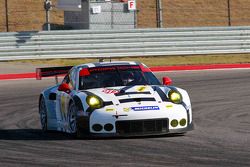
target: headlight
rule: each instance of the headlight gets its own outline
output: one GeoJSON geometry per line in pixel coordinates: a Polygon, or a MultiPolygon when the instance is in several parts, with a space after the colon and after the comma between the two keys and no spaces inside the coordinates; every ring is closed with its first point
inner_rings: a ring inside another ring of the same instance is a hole
{"type": "Polygon", "coordinates": [[[182,103],[182,97],[180,93],[174,90],[170,90],[168,94],[168,96],[171,102],[176,103],[174,104],[178,104],[182,103]]]}
{"type": "Polygon", "coordinates": [[[87,96],[86,101],[89,106],[94,109],[98,109],[102,107],[103,107],[103,103],[101,99],[99,97],[90,95],[91,96],[87,96]]]}

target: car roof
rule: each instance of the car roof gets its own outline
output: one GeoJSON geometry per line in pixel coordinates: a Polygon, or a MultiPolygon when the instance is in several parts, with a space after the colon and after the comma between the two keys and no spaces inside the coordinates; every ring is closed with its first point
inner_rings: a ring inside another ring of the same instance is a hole
{"type": "Polygon", "coordinates": [[[111,62],[98,62],[92,63],[82,64],[75,67],[78,68],[84,68],[99,67],[111,66],[126,65],[139,65],[142,63],[131,61],[113,61],[111,62]]]}

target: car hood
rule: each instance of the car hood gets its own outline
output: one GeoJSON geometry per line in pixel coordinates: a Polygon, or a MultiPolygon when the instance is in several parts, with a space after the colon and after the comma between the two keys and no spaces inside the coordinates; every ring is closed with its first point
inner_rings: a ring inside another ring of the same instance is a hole
{"type": "Polygon", "coordinates": [[[104,101],[112,101],[114,105],[115,105],[123,103],[136,102],[140,103],[157,102],[162,101],[166,99],[166,95],[170,89],[169,87],[165,86],[155,86],[143,85],[139,85],[137,86],[129,86],[115,87],[101,88],[91,89],[84,91],[87,93],[93,94],[99,97],[104,101]]]}

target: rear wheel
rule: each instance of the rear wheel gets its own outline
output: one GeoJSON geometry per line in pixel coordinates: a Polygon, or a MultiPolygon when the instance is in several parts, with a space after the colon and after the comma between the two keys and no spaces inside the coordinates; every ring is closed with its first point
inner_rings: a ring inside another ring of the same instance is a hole
{"type": "Polygon", "coordinates": [[[39,104],[39,108],[40,120],[41,126],[43,131],[47,131],[48,130],[47,127],[47,110],[44,97],[41,97],[39,104]]]}

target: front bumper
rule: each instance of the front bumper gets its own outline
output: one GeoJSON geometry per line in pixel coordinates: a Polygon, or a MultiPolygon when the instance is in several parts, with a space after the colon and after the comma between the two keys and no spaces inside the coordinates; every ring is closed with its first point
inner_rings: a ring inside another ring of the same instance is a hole
{"type": "Polygon", "coordinates": [[[150,133],[152,134],[148,133],[147,134],[143,133],[145,134],[140,133],[128,134],[111,133],[89,133],[88,137],[92,137],[97,138],[101,137],[105,138],[114,137],[119,137],[123,138],[132,137],[142,137],[159,136],[172,135],[176,135],[185,133],[194,129],[194,126],[192,122],[188,127],[179,129],[172,130],[164,133],[150,133]]]}
{"type": "Polygon", "coordinates": [[[161,134],[165,134],[169,132],[169,126],[168,128],[169,121],[166,117],[165,119],[156,119],[138,120],[126,120],[116,121],[115,127],[116,131],[117,134],[121,136],[139,136],[161,134]]]}
{"type": "Polygon", "coordinates": [[[77,122],[78,126],[78,130],[84,135],[81,136],[100,137],[127,137],[148,136],[154,136],[172,134],[179,134],[184,133],[190,131],[194,129],[194,127],[193,123],[188,124],[185,128],[169,129],[169,120],[168,118],[158,119],[135,120],[127,120],[117,121],[114,128],[115,132],[114,131],[106,133],[96,133],[90,132],[89,120],[88,120],[86,116],[85,118],[79,118],[77,122]]]}
{"type": "Polygon", "coordinates": [[[188,126],[184,128],[172,129],[169,131],[169,134],[175,134],[182,133],[186,133],[186,132],[194,130],[194,125],[192,121],[191,123],[187,125],[188,126]]]}

